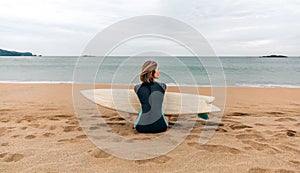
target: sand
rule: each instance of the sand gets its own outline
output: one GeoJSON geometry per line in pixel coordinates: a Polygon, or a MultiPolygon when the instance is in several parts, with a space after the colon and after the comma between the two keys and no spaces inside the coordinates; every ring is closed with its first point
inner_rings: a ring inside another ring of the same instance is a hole
{"type": "MultiPolygon", "coordinates": [[[[206,122],[199,118],[189,136],[177,147],[169,153],[153,159],[133,161],[119,158],[111,155],[98,148],[89,140],[79,125],[77,117],[74,111],[72,97],[72,85],[68,84],[0,84],[0,172],[137,172],[252,172],[300,172],[300,89],[282,88],[243,88],[231,87],[227,88],[226,109],[220,125],[212,138],[204,145],[199,144],[199,137],[206,122]]],[[[127,120],[121,117],[114,111],[99,107],[105,114],[105,118],[116,132],[126,137],[146,139],[154,135],[138,134],[127,120]]],[[[201,88],[201,93],[206,94],[210,93],[208,88],[201,88]]],[[[174,123],[176,118],[171,118],[174,123]]],[[[176,90],[169,87],[168,90],[176,90]]]]}

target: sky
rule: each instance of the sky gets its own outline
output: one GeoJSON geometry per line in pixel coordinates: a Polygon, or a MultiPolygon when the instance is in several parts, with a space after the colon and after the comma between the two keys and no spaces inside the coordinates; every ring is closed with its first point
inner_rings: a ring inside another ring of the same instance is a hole
{"type": "MultiPolygon", "coordinates": [[[[219,1],[213,0],[190,0],[186,1],[178,0],[149,0],[145,1],[137,0],[38,0],[0,0],[0,49],[20,51],[26,51],[47,56],[76,56],[81,54],[89,42],[100,32],[111,25],[122,20],[137,16],[146,15],[158,15],[170,17],[186,23],[199,31],[205,38],[218,56],[226,56],[235,55],[252,56],[274,54],[282,54],[292,56],[300,56],[300,51],[299,47],[300,43],[300,0],[223,0],[219,1]]],[[[142,46],[147,47],[154,43],[163,49],[165,47],[177,47],[174,43],[165,44],[166,41],[157,39],[150,41],[145,39],[140,41],[132,40],[130,46],[123,46],[124,52],[126,48],[131,50],[135,47],[142,46]]]]}

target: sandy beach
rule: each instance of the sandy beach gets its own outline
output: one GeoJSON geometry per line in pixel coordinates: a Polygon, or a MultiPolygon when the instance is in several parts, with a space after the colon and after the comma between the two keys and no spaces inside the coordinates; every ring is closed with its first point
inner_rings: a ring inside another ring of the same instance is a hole
{"type": "MultiPolygon", "coordinates": [[[[231,87],[227,88],[226,108],[224,115],[216,133],[205,145],[198,144],[199,136],[206,121],[199,118],[189,136],[177,147],[165,155],[152,159],[137,161],[132,161],[115,157],[108,154],[95,146],[87,137],[80,126],[73,107],[71,84],[0,84],[0,172],[107,172],[231,172],[248,172],[252,173],[265,172],[300,172],[300,88],[253,88],[231,87]]],[[[114,111],[99,107],[106,114],[105,119],[112,124],[114,129],[124,136],[131,137],[137,136],[141,138],[147,137],[147,134],[137,134],[130,123],[121,117],[114,111]]],[[[200,89],[203,94],[209,94],[209,88],[200,89]]],[[[175,90],[169,87],[169,91],[175,90]]]]}

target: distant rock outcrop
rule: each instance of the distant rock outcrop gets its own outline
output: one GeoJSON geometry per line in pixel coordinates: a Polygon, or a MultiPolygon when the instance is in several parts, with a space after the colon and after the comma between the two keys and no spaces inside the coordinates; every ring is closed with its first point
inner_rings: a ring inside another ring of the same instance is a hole
{"type": "Polygon", "coordinates": [[[37,56],[32,54],[33,53],[27,52],[23,52],[9,51],[1,49],[0,50],[0,56],[37,56]]]}
{"type": "Polygon", "coordinates": [[[288,56],[282,55],[268,55],[264,56],[260,56],[260,58],[288,58],[288,56]]]}

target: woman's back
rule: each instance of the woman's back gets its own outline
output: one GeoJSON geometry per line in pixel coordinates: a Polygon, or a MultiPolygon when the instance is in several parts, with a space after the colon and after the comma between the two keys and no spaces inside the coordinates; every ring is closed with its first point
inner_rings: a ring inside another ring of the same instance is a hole
{"type": "Polygon", "coordinates": [[[164,97],[166,86],[164,83],[152,82],[143,82],[142,84],[136,85],[134,89],[140,101],[141,105],[141,111],[136,122],[135,126],[136,130],[142,133],[156,133],[165,131],[167,128],[168,124],[166,121],[162,112],[162,104],[164,97]]]}

